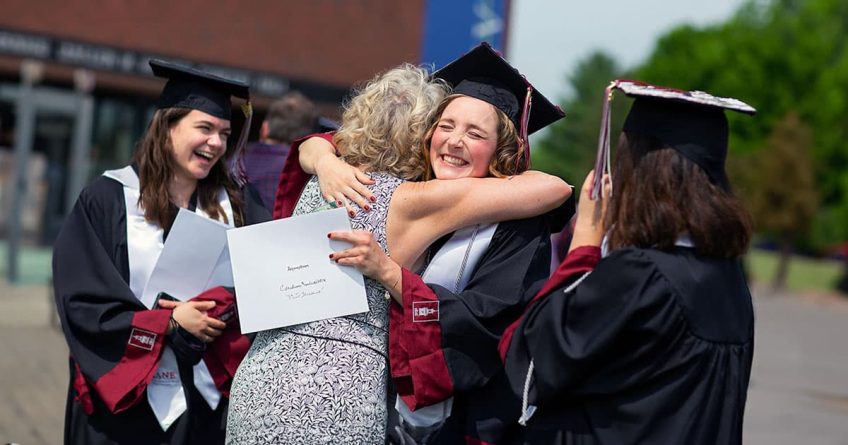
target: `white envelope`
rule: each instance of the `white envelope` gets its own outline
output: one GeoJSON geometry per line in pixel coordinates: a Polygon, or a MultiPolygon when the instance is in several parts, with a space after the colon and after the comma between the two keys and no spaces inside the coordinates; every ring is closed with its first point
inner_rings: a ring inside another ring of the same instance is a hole
{"type": "Polygon", "coordinates": [[[186,300],[192,298],[201,292],[215,286],[233,286],[226,247],[228,226],[181,208],[174,222],[149,280],[142,294],[142,302],[151,308],[158,293],[163,291],[180,300],[186,300]]]}
{"type": "Polygon", "coordinates": [[[227,233],[238,311],[242,332],[248,333],[369,311],[363,277],[354,267],[339,266],[328,258],[332,252],[350,247],[349,243],[328,240],[327,234],[332,231],[350,231],[351,227],[344,207],[230,230],[227,233]]]}

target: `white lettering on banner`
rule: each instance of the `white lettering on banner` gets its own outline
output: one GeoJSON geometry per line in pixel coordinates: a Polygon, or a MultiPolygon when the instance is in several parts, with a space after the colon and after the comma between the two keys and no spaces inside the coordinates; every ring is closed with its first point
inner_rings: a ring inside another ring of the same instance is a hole
{"type": "Polygon", "coordinates": [[[148,65],[148,59],[159,58],[184,65],[195,66],[200,69],[225,77],[242,81],[250,85],[251,90],[263,95],[275,97],[284,93],[290,89],[290,80],[274,74],[215,65],[195,64],[187,60],[155,54],[145,53],[104,45],[87,43],[4,29],[0,28],[0,54],[11,54],[28,58],[53,61],[98,70],[151,76],[152,72],[148,65]]]}
{"type": "Polygon", "coordinates": [[[28,57],[45,58],[49,58],[51,47],[50,40],[48,39],[25,35],[17,33],[0,31],[0,51],[7,52],[28,57]]]}

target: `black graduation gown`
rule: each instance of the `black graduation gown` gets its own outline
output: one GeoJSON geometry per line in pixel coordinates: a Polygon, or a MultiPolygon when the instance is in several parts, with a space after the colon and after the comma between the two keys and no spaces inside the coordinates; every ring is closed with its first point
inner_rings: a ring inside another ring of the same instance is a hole
{"type": "Polygon", "coordinates": [[[463,291],[455,293],[439,285],[423,283],[421,277],[404,269],[402,279],[404,305],[392,304],[390,316],[390,357],[391,373],[398,392],[410,406],[416,409],[454,397],[451,415],[440,430],[428,443],[456,443],[464,440],[469,428],[481,414],[480,407],[474,403],[480,393],[487,393],[489,381],[503,369],[497,348],[499,339],[505,328],[520,315],[525,306],[539,290],[550,275],[551,247],[551,233],[559,231],[575,212],[573,198],[554,211],[533,218],[501,222],[463,291]],[[431,322],[415,322],[412,317],[413,303],[438,302],[438,319],[431,322]]]}
{"type": "Polygon", "coordinates": [[[528,402],[538,407],[525,428],[515,425],[511,442],[539,444],[736,444],[742,441],[742,423],[753,354],[753,312],[751,298],[739,260],[705,258],[688,248],[679,247],[670,252],[647,249],[621,249],[600,262],[594,272],[567,295],[558,288],[534,304],[519,323],[507,353],[505,366],[514,397],[503,402],[519,404],[531,358],[534,364],[528,402]]]}
{"type": "MultiPolygon", "coordinates": [[[[129,264],[127,246],[126,213],[123,186],[115,180],[100,176],[81,192],[56,241],[53,254],[53,276],[55,299],[62,326],[70,351],[70,375],[65,424],[65,444],[156,444],[223,443],[227,398],[223,398],[214,413],[193,386],[192,366],[200,360],[205,346],[181,329],[166,337],[170,310],[147,310],[134,295],[129,286],[129,264]],[[152,372],[165,344],[171,345],[175,353],[187,400],[187,411],[164,433],[146,400],[145,384],[139,384],[152,372]]],[[[256,192],[247,186],[244,194],[246,222],[251,223],[270,219],[256,192]]]]}

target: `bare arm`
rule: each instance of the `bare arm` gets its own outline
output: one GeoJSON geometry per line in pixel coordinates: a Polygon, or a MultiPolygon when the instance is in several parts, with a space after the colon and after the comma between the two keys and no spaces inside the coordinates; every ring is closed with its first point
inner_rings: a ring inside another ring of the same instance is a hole
{"type": "Polygon", "coordinates": [[[331,142],[321,137],[315,136],[308,138],[300,144],[299,156],[298,159],[303,170],[307,173],[312,174],[316,174],[316,165],[331,158],[336,158],[335,148],[331,142]]]}
{"type": "Polygon", "coordinates": [[[460,228],[476,224],[527,218],[545,213],[564,203],[572,193],[571,187],[558,177],[535,171],[529,171],[520,175],[504,178],[466,178],[442,181],[436,180],[419,183],[405,183],[399,187],[392,199],[387,224],[389,250],[394,260],[404,267],[409,267],[430,244],[440,237],[460,228]]]}

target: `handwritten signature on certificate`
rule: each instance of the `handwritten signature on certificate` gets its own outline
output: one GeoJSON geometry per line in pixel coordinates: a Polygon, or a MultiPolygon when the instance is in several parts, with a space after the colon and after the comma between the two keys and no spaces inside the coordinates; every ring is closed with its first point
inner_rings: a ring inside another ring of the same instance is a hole
{"type": "Polygon", "coordinates": [[[254,332],[364,312],[369,309],[362,275],[353,268],[343,268],[327,259],[329,253],[346,247],[344,242],[328,240],[326,234],[333,231],[350,230],[351,226],[345,209],[335,209],[232,229],[226,232],[238,302],[238,309],[242,332],[254,332]]]}
{"type": "Polygon", "coordinates": [[[290,300],[300,299],[305,297],[322,293],[325,287],[326,279],[321,278],[305,281],[301,281],[293,283],[285,283],[281,284],[279,289],[282,294],[290,300]]]}
{"type": "Polygon", "coordinates": [[[286,276],[286,281],[279,285],[279,291],[289,300],[295,300],[322,293],[326,286],[327,278],[306,278],[302,276],[309,272],[310,264],[298,264],[296,265],[287,265],[283,275],[286,276]]]}

